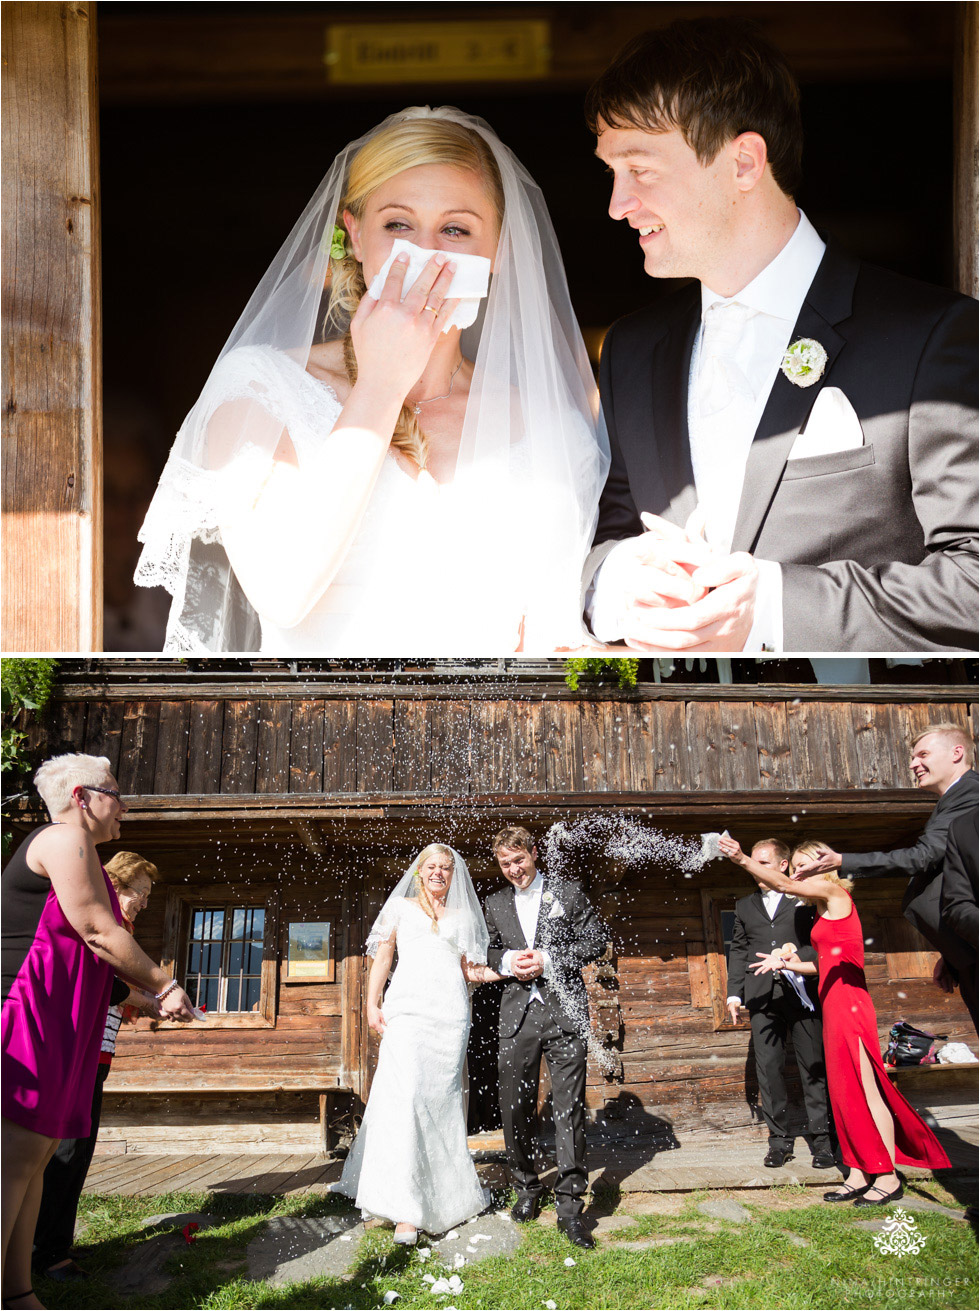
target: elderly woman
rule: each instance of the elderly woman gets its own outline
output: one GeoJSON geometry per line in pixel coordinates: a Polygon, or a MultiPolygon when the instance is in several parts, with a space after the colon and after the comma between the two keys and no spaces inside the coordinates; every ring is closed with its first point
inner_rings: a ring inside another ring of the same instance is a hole
{"type": "MultiPolygon", "coordinates": [[[[78,1205],[98,1136],[103,1097],[103,1086],[110,1071],[119,1029],[124,1017],[124,1006],[128,1005],[157,1014],[157,1004],[152,994],[133,987],[118,977],[113,981],[108,1013],[102,1039],[92,1102],[92,1123],[88,1138],[63,1138],[45,1169],[42,1196],[34,1240],[33,1263],[35,1270],[59,1282],[86,1277],[86,1273],[71,1256],[78,1205]]],[[[126,929],[133,934],[135,917],[146,907],[158,871],[155,865],[133,852],[119,851],[104,868],[116,893],[126,929]]]]}
{"type": "Polygon", "coordinates": [[[61,1138],[86,1138],[90,1131],[92,1097],[114,970],[152,993],[163,1017],[187,1021],[193,1017],[191,1003],[179,985],[138,947],[123,924],[118,899],[96,853],[98,844],[118,838],[120,819],[126,810],[107,758],[72,753],[44,762],[34,780],[52,820],[28,836],[3,870],[2,994],[3,1302],[8,1307],[40,1308],[30,1281],[31,1252],[45,1168],[61,1138]]]}
{"type": "Polygon", "coordinates": [[[881,1058],[876,1015],[864,974],[864,940],[862,926],[850,895],[851,879],[841,880],[835,870],[808,878],[801,873],[803,867],[829,850],[820,842],[803,842],[792,852],[789,877],[750,858],[733,838],[721,837],[718,844],[723,853],[763,885],[816,904],[819,913],[810,937],[819,957],[816,963],[802,961],[791,943],[769,955],[761,953],[755,971],[786,970],[802,975],[818,973],[828,1090],[847,1175],[841,1187],[823,1195],[828,1202],[852,1202],[857,1206],[873,1206],[899,1200],[904,1187],[896,1172],[896,1163],[949,1169],[949,1160],[933,1133],[889,1080],[881,1058]]]}

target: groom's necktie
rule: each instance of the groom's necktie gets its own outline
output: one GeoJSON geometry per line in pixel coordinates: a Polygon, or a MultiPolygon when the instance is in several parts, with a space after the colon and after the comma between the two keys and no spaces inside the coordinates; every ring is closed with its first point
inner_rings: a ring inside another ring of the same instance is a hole
{"type": "Polygon", "coordinates": [[[701,514],[705,521],[707,542],[724,552],[730,549],[741,491],[741,478],[753,432],[753,416],[757,397],[737,358],[747,324],[758,312],[735,301],[713,303],[704,311],[704,323],[689,413],[692,463],[701,514]]]}
{"type": "Polygon", "coordinates": [[[745,375],[736,362],[735,355],[746,324],[756,312],[736,302],[714,302],[705,312],[696,393],[699,413],[702,418],[710,418],[726,408],[738,399],[754,400],[754,393],[745,375]]]}

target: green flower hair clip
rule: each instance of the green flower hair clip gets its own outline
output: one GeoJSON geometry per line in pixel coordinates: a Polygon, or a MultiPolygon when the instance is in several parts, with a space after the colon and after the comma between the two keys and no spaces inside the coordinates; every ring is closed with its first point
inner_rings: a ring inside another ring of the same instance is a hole
{"type": "Polygon", "coordinates": [[[347,256],[347,233],[345,229],[339,226],[335,225],[330,235],[329,244],[329,254],[332,259],[341,260],[347,256]]]}

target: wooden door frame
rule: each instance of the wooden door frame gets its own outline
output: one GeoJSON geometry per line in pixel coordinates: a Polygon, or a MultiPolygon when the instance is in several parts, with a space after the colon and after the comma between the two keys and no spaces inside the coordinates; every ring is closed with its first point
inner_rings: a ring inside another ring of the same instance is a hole
{"type": "Polygon", "coordinates": [[[3,582],[2,646],[5,651],[89,652],[101,649],[103,592],[101,292],[97,58],[94,3],[4,3],[3,8],[3,300],[5,324],[3,444],[3,582]]]}

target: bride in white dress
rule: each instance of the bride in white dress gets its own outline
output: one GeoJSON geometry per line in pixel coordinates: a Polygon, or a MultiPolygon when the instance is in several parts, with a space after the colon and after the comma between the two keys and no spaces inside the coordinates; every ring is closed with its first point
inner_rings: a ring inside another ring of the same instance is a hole
{"type": "Polygon", "coordinates": [[[396,1222],[395,1241],[414,1244],[420,1231],[438,1235],[484,1210],[490,1202],[469,1156],[463,1101],[462,1073],[470,1024],[469,983],[491,982],[501,977],[485,965],[489,934],[464,861],[452,848],[437,844],[425,847],[388,898],[370,933],[367,950],[374,958],[368,983],[367,1014],[370,1027],[383,1036],[366,1112],[339,1181],[332,1190],[353,1198],[364,1213],[396,1222]],[[382,994],[397,950],[398,963],[382,1003],[382,994]]]}
{"type": "Polygon", "coordinates": [[[589,547],[609,454],[596,426],[596,391],[543,196],[523,167],[483,121],[452,109],[412,108],[395,115],[342,151],[251,299],[178,435],[141,530],[137,583],[168,588],[173,598],[164,649],[173,652],[245,651],[346,656],[546,654],[581,643],[580,568],[589,547]],[[492,260],[489,296],[478,305],[448,296],[457,254],[492,260]],[[398,238],[433,254],[405,295],[405,263],[394,263],[375,299],[368,292],[398,238]]]}

